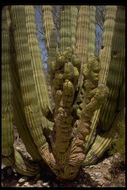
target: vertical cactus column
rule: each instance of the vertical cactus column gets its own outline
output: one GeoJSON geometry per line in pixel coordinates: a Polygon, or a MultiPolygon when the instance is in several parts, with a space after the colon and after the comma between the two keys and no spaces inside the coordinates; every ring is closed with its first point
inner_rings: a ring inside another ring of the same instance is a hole
{"type": "Polygon", "coordinates": [[[76,115],[77,114],[79,118],[80,116],[82,104],[82,100],[84,95],[84,88],[82,88],[83,82],[83,77],[84,79],[83,73],[84,67],[86,67],[88,60],[88,53],[89,35],[89,6],[80,6],[78,14],[77,28],[76,33],[76,44],[75,53],[79,58],[81,62],[80,73],[79,81],[78,82],[78,86],[79,90],[77,98],[75,103],[78,102],[77,107],[77,111],[76,115]]]}
{"type": "Polygon", "coordinates": [[[56,53],[57,43],[57,31],[55,27],[55,25],[53,21],[53,7],[51,6],[44,6],[46,5],[42,6],[43,16],[43,23],[45,32],[45,36],[46,44],[48,52],[48,65],[51,76],[51,80],[52,82],[52,77],[53,71],[54,61],[56,53]]]}
{"type": "MultiPolygon", "coordinates": [[[[99,84],[103,84],[106,85],[107,83],[107,79],[109,68],[110,63],[111,59],[111,55],[112,41],[114,33],[115,25],[116,14],[117,8],[116,6],[106,6],[106,10],[104,26],[103,41],[103,49],[100,50],[100,57],[101,69],[99,75],[99,84]]],[[[101,109],[97,110],[96,110],[92,119],[91,130],[91,132],[89,136],[88,137],[86,147],[86,151],[87,151],[89,147],[93,142],[93,141],[95,138],[95,133],[99,118],[100,110],[101,109]]]]}
{"type": "Polygon", "coordinates": [[[76,43],[76,34],[77,22],[78,14],[78,10],[76,6],[71,6],[71,45],[74,50],[76,43]]]}
{"type": "Polygon", "coordinates": [[[118,108],[118,102],[119,90],[121,87],[123,82],[124,74],[125,56],[125,12],[124,8],[120,7],[119,6],[116,15],[116,22],[114,34],[112,41],[111,61],[109,68],[108,76],[107,81],[107,85],[109,88],[109,96],[107,100],[104,104],[101,109],[100,119],[100,123],[99,124],[104,131],[109,129],[110,128],[117,111],[119,111],[118,108]]]}
{"type": "Polygon", "coordinates": [[[107,131],[102,134],[96,136],[95,144],[94,142],[86,156],[86,158],[83,163],[83,166],[94,164],[96,164],[99,158],[101,158],[105,151],[110,148],[111,145],[113,141],[116,134],[116,132],[120,122],[122,121],[124,112],[124,109],[120,109],[122,110],[118,113],[116,115],[113,121],[112,126],[109,130],[110,131],[107,131]]]}
{"type": "MultiPolygon", "coordinates": [[[[11,51],[10,49],[11,56],[11,60],[10,64],[11,74],[12,87],[13,93],[14,94],[12,100],[13,98],[13,102],[14,118],[15,127],[16,125],[19,134],[26,148],[26,149],[31,156],[33,160],[41,160],[41,158],[39,154],[36,146],[34,142],[28,129],[27,123],[24,112],[23,101],[22,97],[21,92],[20,80],[18,71],[16,61],[16,55],[14,39],[13,28],[13,23],[11,23],[10,30],[10,35],[11,51]]],[[[10,15],[11,17],[11,14],[10,15]]]]}
{"type": "Polygon", "coordinates": [[[82,109],[83,103],[83,99],[85,95],[85,80],[84,82],[85,76],[85,70],[87,70],[87,65],[89,61],[93,56],[94,58],[95,50],[95,14],[96,10],[95,6],[81,6],[79,12],[78,22],[77,29],[77,39],[76,48],[75,50],[79,57],[82,63],[80,75],[80,77],[78,82],[79,92],[75,103],[77,104],[77,109],[76,114],[79,118],[80,117],[82,109]],[[81,31],[80,29],[81,27],[81,31]]]}
{"type": "Polygon", "coordinates": [[[109,70],[107,78],[107,85],[109,89],[109,94],[107,99],[103,105],[101,109],[99,122],[98,124],[98,128],[99,126],[100,130],[105,131],[104,135],[97,135],[93,144],[90,149],[84,162],[85,165],[93,164],[97,162],[97,161],[110,146],[114,138],[118,125],[121,116],[119,115],[123,114],[124,104],[123,102],[119,108],[120,95],[119,93],[122,88],[123,84],[124,77],[125,47],[125,13],[123,8],[118,6],[116,14],[116,19],[113,38],[112,41],[111,58],[111,62],[109,66],[109,70]]]}
{"type": "Polygon", "coordinates": [[[53,155],[49,151],[49,147],[42,130],[43,120],[42,118],[41,107],[38,101],[37,94],[35,86],[34,74],[33,69],[31,57],[31,53],[29,47],[28,34],[27,30],[26,13],[25,6],[12,6],[11,8],[11,12],[13,27],[15,26],[14,34],[15,48],[17,59],[17,65],[19,76],[21,88],[21,93],[23,101],[23,108],[28,127],[35,144],[42,158],[51,168],[52,169],[54,168],[55,162],[53,155]]]}
{"type": "Polygon", "coordinates": [[[75,68],[72,61],[73,52],[71,48],[68,48],[64,51],[59,53],[61,54],[56,59],[56,64],[55,62],[56,68],[55,73],[53,81],[55,100],[55,104],[56,104],[54,113],[55,127],[54,149],[54,153],[56,158],[57,165],[59,166],[60,175],[62,174],[62,170],[64,170],[67,160],[67,153],[69,146],[70,141],[72,137],[73,118],[72,113],[72,108],[75,90],[75,86],[77,83],[78,79],[74,72],[75,68]],[[61,59],[62,56],[62,61],[61,59]]]}
{"type": "Polygon", "coordinates": [[[12,98],[13,90],[12,92],[12,87],[10,75],[10,60],[11,62],[10,47],[11,49],[10,42],[9,33],[10,21],[8,16],[8,12],[7,7],[4,7],[2,10],[2,161],[6,166],[10,166],[14,164],[14,158],[13,145],[14,141],[14,137],[13,115],[12,98]]]}
{"type": "Polygon", "coordinates": [[[87,60],[88,45],[89,33],[89,6],[80,6],[78,17],[78,22],[76,34],[76,47],[75,52],[80,58],[81,56],[81,62],[82,60],[83,64],[85,64],[87,60]]]}
{"type": "Polygon", "coordinates": [[[71,6],[64,6],[64,10],[61,11],[60,22],[60,51],[64,51],[67,47],[71,47],[71,6]]]}
{"type": "Polygon", "coordinates": [[[53,27],[54,28],[55,28],[54,25],[52,11],[53,7],[51,6],[44,6],[46,5],[42,6],[43,16],[43,23],[45,32],[45,36],[47,49],[49,49],[50,39],[53,27]]]}
{"type": "Polygon", "coordinates": [[[82,63],[82,64],[86,64],[87,62],[88,45],[89,37],[89,6],[80,6],[79,12],[78,15],[78,21],[76,35],[76,45],[75,52],[79,57],[82,63]]]}
{"type": "Polygon", "coordinates": [[[91,119],[96,109],[97,109],[101,106],[108,94],[108,90],[106,86],[102,85],[100,85],[97,87],[96,88],[96,83],[98,83],[98,79],[97,74],[99,71],[99,67],[97,62],[95,68],[95,58],[93,62],[93,59],[92,59],[87,66],[87,70],[88,69],[85,81],[85,87],[86,91],[83,103],[83,108],[81,114],[81,116],[78,122],[76,127],[76,131],[70,147],[69,164],[72,166],[71,171],[73,176],[79,169],[85,158],[85,154],[84,149],[85,151],[86,136],[90,134],[91,119]]]}
{"type": "Polygon", "coordinates": [[[109,67],[111,59],[111,53],[112,43],[114,32],[116,18],[117,6],[106,6],[105,20],[104,25],[103,42],[103,47],[100,51],[99,58],[100,56],[101,66],[101,70],[99,79],[99,83],[101,83],[106,84],[107,80],[108,72],[109,71],[109,67]]]}
{"type": "Polygon", "coordinates": [[[11,62],[15,60],[12,60],[11,48],[10,33],[10,28],[11,22],[8,7],[4,7],[2,11],[2,38],[2,80],[2,117],[2,155],[3,159],[2,160],[5,165],[14,167],[19,173],[25,175],[32,176],[37,174],[39,170],[38,166],[33,165],[32,160],[30,164],[28,160],[23,158],[21,153],[18,153],[14,145],[13,147],[14,141],[14,131],[15,115],[14,109],[12,109],[14,92],[13,91],[13,85],[11,75],[11,62]],[[17,152],[18,154],[18,156],[17,157],[17,152]]]}
{"type": "Polygon", "coordinates": [[[95,40],[96,32],[95,34],[96,28],[95,30],[96,26],[96,16],[95,18],[96,10],[96,6],[90,6],[89,10],[90,12],[89,14],[90,16],[89,32],[89,41],[88,54],[89,58],[91,55],[95,55],[95,40]]]}
{"type": "Polygon", "coordinates": [[[35,11],[33,6],[27,6],[25,7],[26,23],[26,28],[28,37],[29,49],[29,50],[31,54],[31,59],[33,74],[35,82],[35,86],[37,93],[37,97],[43,113],[45,114],[48,113],[49,110],[51,110],[51,107],[49,99],[48,91],[47,86],[43,69],[43,65],[41,59],[40,51],[38,41],[36,36],[36,32],[35,15],[35,11]]]}

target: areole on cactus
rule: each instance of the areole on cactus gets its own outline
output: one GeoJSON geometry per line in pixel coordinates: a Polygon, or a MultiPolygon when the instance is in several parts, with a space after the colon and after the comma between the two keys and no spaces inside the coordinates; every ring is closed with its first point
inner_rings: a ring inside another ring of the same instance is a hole
{"type": "Polygon", "coordinates": [[[96,163],[111,144],[117,127],[117,122],[120,118],[121,111],[124,107],[124,103],[121,103],[121,95],[119,92],[123,87],[123,83],[124,55],[125,41],[124,37],[125,17],[123,7],[115,6],[106,6],[103,37],[103,47],[100,51],[99,56],[95,56],[95,24],[96,6],[79,6],[79,10],[76,6],[65,6],[61,9],[60,20],[60,42],[57,41],[57,31],[54,23],[52,11],[52,6],[42,6],[43,22],[48,53],[48,65],[50,77],[50,82],[53,99],[50,99],[43,66],[38,42],[36,32],[36,26],[34,6],[21,6],[7,6],[3,8],[2,13],[2,160],[5,165],[14,167],[18,173],[23,175],[34,176],[40,172],[39,164],[47,164],[55,175],[60,179],[74,179],[77,175],[81,166],[96,163]],[[14,125],[16,126],[19,133],[28,152],[31,156],[32,160],[24,157],[23,153],[14,146],[14,125]],[[96,131],[98,127],[101,132],[96,131]],[[51,101],[55,101],[53,105],[51,101]],[[119,110],[116,106],[119,105],[119,110]]]}

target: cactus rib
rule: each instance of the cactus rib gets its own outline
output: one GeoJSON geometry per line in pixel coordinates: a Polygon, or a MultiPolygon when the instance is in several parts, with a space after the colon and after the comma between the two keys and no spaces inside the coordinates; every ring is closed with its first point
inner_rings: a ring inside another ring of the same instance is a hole
{"type": "Polygon", "coordinates": [[[13,115],[12,96],[13,90],[12,92],[12,87],[10,73],[10,65],[9,65],[11,60],[10,49],[11,48],[10,44],[9,33],[10,21],[7,7],[4,7],[2,11],[2,156],[5,158],[1,161],[5,162],[3,163],[8,166],[13,165],[14,161],[13,156],[13,144],[14,140],[13,119],[13,115]]]}
{"type": "MultiPolygon", "coordinates": [[[[101,69],[99,75],[99,84],[102,84],[107,85],[107,76],[109,69],[109,67],[111,59],[111,54],[112,40],[114,32],[115,26],[115,22],[116,16],[117,6],[106,6],[106,12],[104,26],[105,29],[103,35],[103,49],[100,50],[99,58],[100,60],[101,65],[101,69]],[[107,34],[110,34],[108,38],[107,39],[107,34]]],[[[89,149],[91,143],[95,137],[94,135],[95,133],[98,122],[100,115],[100,109],[96,110],[93,116],[92,121],[91,128],[91,132],[87,140],[86,151],[89,149]]]]}
{"type": "Polygon", "coordinates": [[[51,154],[48,149],[50,149],[49,148],[42,130],[42,127],[43,123],[41,115],[42,115],[41,110],[41,108],[38,101],[37,100],[37,94],[35,86],[35,83],[33,75],[32,65],[30,53],[29,49],[28,36],[27,38],[26,17],[25,6],[12,6],[11,11],[13,23],[15,25],[14,36],[15,44],[15,48],[17,56],[17,65],[20,81],[22,98],[23,100],[23,107],[28,128],[40,154],[42,158],[43,159],[47,162],[51,162],[47,164],[52,165],[52,161],[51,154]],[[43,150],[46,149],[45,151],[49,152],[48,153],[49,160],[45,158],[45,154],[42,154],[43,150]],[[19,42],[22,41],[22,43],[19,42]]]}

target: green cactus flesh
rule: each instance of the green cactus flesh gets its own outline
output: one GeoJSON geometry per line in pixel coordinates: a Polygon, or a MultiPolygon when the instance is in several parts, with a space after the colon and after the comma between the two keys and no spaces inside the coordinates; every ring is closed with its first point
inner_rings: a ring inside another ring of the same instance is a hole
{"type": "Polygon", "coordinates": [[[101,66],[101,70],[99,78],[99,82],[102,83],[106,84],[108,72],[109,71],[109,67],[111,59],[111,53],[112,41],[115,27],[115,23],[117,8],[116,6],[107,6],[106,8],[106,12],[104,26],[105,30],[103,34],[103,49],[100,50],[100,56],[99,54],[100,58],[101,66]]]}
{"type": "Polygon", "coordinates": [[[87,60],[88,56],[87,58],[88,48],[88,43],[89,37],[88,39],[89,33],[89,6],[80,6],[78,20],[76,35],[76,47],[75,52],[79,57],[82,63],[85,64],[87,63],[87,60]]]}
{"type": "Polygon", "coordinates": [[[91,147],[87,154],[85,159],[83,163],[84,166],[92,164],[96,164],[97,162],[103,155],[106,150],[109,149],[112,143],[116,133],[116,130],[118,126],[117,126],[122,117],[120,116],[123,116],[123,110],[121,110],[118,114],[117,112],[116,118],[115,116],[114,120],[112,124],[112,127],[107,131],[102,134],[98,134],[95,139],[94,142],[91,147]]]}
{"type": "Polygon", "coordinates": [[[39,166],[35,163],[30,160],[26,159],[22,153],[20,153],[22,152],[15,149],[14,153],[15,161],[14,167],[17,172],[22,175],[29,176],[34,176],[38,174],[39,172],[39,166]]]}
{"type": "Polygon", "coordinates": [[[62,11],[61,12],[61,17],[60,15],[61,19],[60,17],[61,21],[60,36],[60,50],[63,51],[66,49],[64,48],[71,47],[71,27],[70,29],[71,21],[71,6],[64,6],[64,10],[62,11]]]}
{"type": "Polygon", "coordinates": [[[26,27],[28,38],[29,50],[31,55],[31,59],[33,74],[35,82],[36,92],[37,90],[37,95],[39,103],[41,106],[42,111],[45,115],[48,111],[49,110],[51,110],[51,106],[49,100],[48,91],[46,83],[45,76],[43,70],[44,70],[43,65],[41,60],[41,56],[39,46],[36,35],[36,29],[35,18],[35,14],[34,7],[32,6],[27,6],[25,7],[26,23],[26,27]]]}
{"type": "Polygon", "coordinates": [[[63,6],[61,10],[60,23],[60,44],[58,44],[57,37],[57,30],[54,23],[53,16],[53,6],[42,6],[44,31],[48,53],[48,70],[50,74],[50,81],[53,99],[52,101],[54,105],[52,106],[49,98],[48,91],[41,59],[40,51],[36,34],[35,13],[33,6],[21,6],[12,6],[8,9],[4,8],[2,15],[2,161],[5,165],[14,167],[19,174],[30,176],[36,176],[40,171],[39,166],[37,162],[41,163],[45,162],[56,175],[59,179],[75,179],[82,164],[84,166],[97,163],[104,153],[112,144],[120,118],[124,105],[124,77],[122,74],[124,70],[125,54],[125,38],[124,34],[125,26],[124,22],[125,18],[125,12],[123,7],[115,6],[106,6],[103,37],[103,45],[100,51],[99,58],[95,57],[95,20],[96,6],[63,6]],[[28,152],[31,156],[32,160],[25,157],[20,150],[13,146],[13,122],[15,124],[28,152]],[[52,112],[51,118],[53,122],[49,121],[47,117],[52,112]]]}
{"type": "Polygon", "coordinates": [[[125,16],[124,11],[119,8],[118,8],[116,20],[116,24],[113,38],[112,45],[111,62],[109,68],[108,76],[107,81],[107,85],[109,88],[109,95],[107,100],[101,109],[100,119],[100,123],[99,123],[103,130],[108,130],[110,127],[118,109],[118,103],[119,89],[121,88],[123,79],[125,57],[124,53],[125,45],[125,22],[124,24],[125,16]],[[119,14],[121,19],[119,24],[119,14]],[[122,48],[121,46],[122,43],[122,48]]]}
{"type": "Polygon", "coordinates": [[[45,33],[46,41],[47,48],[49,49],[50,45],[50,39],[52,31],[52,30],[54,27],[53,19],[52,10],[52,6],[44,6],[46,5],[42,6],[43,16],[43,20],[45,33]]]}
{"type": "Polygon", "coordinates": [[[2,11],[2,155],[4,164],[8,166],[13,165],[14,161],[13,156],[13,147],[14,139],[13,132],[14,134],[13,127],[13,115],[12,96],[12,92],[13,94],[11,81],[10,74],[10,65],[9,65],[11,60],[10,51],[11,45],[10,47],[9,32],[9,19],[7,13],[7,7],[4,7],[2,11]]]}
{"type": "MultiPolygon", "coordinates": [[[[106,12],[104,26],[105,29],[103,35],[103,49],[100,50],[100,54],[99,57],[101,65],[101,69],[99,75],[99,79],[98,83],[101,84],[107,85],[107,79],[109,68],[110,63],[111,59],[111,53],[112,41],[115,27],[115,23],[117,7],[115,6],[107,6],[106,8],[106,12]],[[110,34],[108,38],[106,36],[108,32],[110,34]]],[[[88,150],[91,144],[91,143],[95,137],[95,133],[99,118],[100,118],[100,109],[99,109],[97,110],[96,110],[93,116],[92,121],[91,128],[91,132],[89,136],[87,138],[86,151],[88,150]]]]}
{"type": "Polygon", "coordinates": [[[32,67],[32,63],[29,50],[27,34],[26,22],[24,22],[26,18],[25,6],[12,6],[12,17],[13,23],[15,26],[14,36],[16,52],[17,56],[17,65],[20,81],[22,98],[23,100],[23,107],[27,124],[28,127],[35,144],[37,147],[40,154],[45,161],[50,161],[50,155],[45,137],[42,130],[43,121],[41,115],[42,117],[41,108],[37,100],[37,95],[36,91],[35,84],[32,67]],[[44,151],[47,151],[49,156],[49,160],[45,158],[45,154],[41,153],[45,150],[42,149],[47,149],[44,151]],[[21,41],[22,43],[19,42],[21,41]]]}
{"type": "Polygon", "coordinates": [[[89,10],[90,12],[89,16],[90,14],[90,23],[89,28],[90,26],[89,31],[89,41],[88,54],[88,58],[90,55],[94,55],[95,53],[95,25],[96,27],[95,22],[96,22],[95,18],[96,10],[96,6],[90,6],[89,10]]]}

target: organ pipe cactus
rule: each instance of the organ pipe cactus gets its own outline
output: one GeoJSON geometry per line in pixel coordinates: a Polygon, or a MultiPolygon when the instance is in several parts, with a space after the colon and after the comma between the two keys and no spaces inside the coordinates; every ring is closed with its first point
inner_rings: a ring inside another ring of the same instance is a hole
{"type": "Polygon", "coordinates": [[[51,82],[54,105],[53,107],[49,97],[47,84],[43,66],[41,62],[41,57],[36,32],[35,11],[33,6],[10,6],[3,9],[2,20],[2,156],[2,160],[5,164],[13,167],[21,174],[30,176],[34,176],[38,174],[41,168],[46,163],[59,179],[74,179],[77,175],[82,165],[95,164],[111,144],[115,134],[117,126],[117,122],[120,118],[117,112],[115,100],[119,103],[119,111],[123,109],[124,105],[121,101],[122,94],[118,93],[124,84],[122,76],[124,65],[124,37],[122,36],[124,32],[124,13],[123,8],[115,6],[106,6],[106,12],[104,25],[103,42],[103,47],[100,51],[99,58],[95,54],[95,20],[96,6],[80,6],[78,11],[77,6],[62,6],[60,17],[60,43],[58,46],[57,35],[57,31],[54,23],[52,11],[52,6],[42,6],[43,16],[43,22],[48,53],[48,63],[51,82]],[[13,145],[14,123],[32,160],[25,157],[22,152],[13,145]],[[95,131],[97,127],[101,128],[99,132],[95,131]],[[114,117],[110,119],[110,111],[114,117]],[[120,42],[123,46],[120,50],[120,42]]]}

